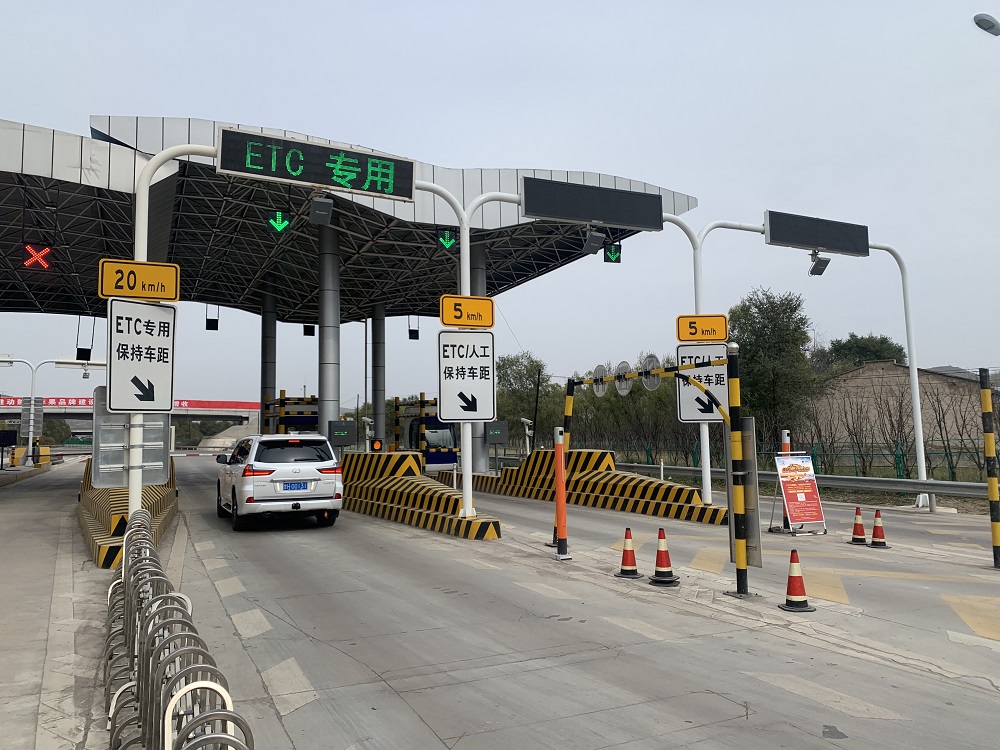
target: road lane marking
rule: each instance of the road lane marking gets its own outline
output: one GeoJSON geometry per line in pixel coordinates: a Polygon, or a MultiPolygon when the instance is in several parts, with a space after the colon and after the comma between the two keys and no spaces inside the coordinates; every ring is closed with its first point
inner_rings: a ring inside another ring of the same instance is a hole
{"type": "Polygon", "coordinates": [[[983,550],[986,548],[982,545],[973,543],[951,542],[938,544],[937,542],[931,545],[935,548],[942,548],[946,549],[951,548],[957,548],[977,550],[983,550]]]}
{"type": "Polygon", "coordinates": [[[857,718],[863,718],[893,720],[905,720],[903,716],[895,712],[826,687],[794,675],[777,673],[764,673],[742,672],[742,674],[755,678],[761,681],[845,714],[857,718]]]}
{"type": "Polygon", "coordinates": [[[237,577],[226,578],[215,583],[219,596],[223,598],[240,593],[244,592],[245,588],[237,577]]]}
{"type": "Polygon", "coordinates": [[[849,605],[850,601],[843,584],[842,578],[838,574],[826,569],[803,567],[802,572],[808,596],[849,605]]]}
{"type": "Polygon", "coordinates": [[[168,579],[173,585],[175,591],[180,591],[182,587],[182,580],[188,540],[188,529],[183,514],[178,514],[175,535],[169,556],[169,561],[165,572],[168,579]]]}
{"type": "Polygon", "coordinates": [[[203,542],[195,543],[194,547],[196,551],[200,552],[209,550],[214,549],[215,545],[214,541],[205,541],[203,542]]]}
{"type": "Polygon", "coordinates": [[[576,595],[570,594],[554,587],[541,583],[536,583],[514,582],[518,585],[542,595],[550,598],[561,599],[574,599],[578,598],[576,595]]]}
{"type": "Polygon", "coordinates": [[[467,565],[474,568],[481,569],[500,569],[500,566],[494,565],[485,561],[476,559],[456,559],[455,561],[460,564],[467,565]]]}
{"type": "Polygon", "coordinates": [[[270,668],[260,673],[276,708],[280,715],[284,716],[316,700],[319,696],[306,676],[293,657],[270,668]]]}
{"type": "Polygon", "coordinates": [[[612,624],[652,640],[657,641],[676,639],[676,634],[663,630],[641,620],[630,618],[626,618],[603,616],[602,619],[612,624]]]}
{"type": "Polygon", "coordinates": [[[728,550],[721,548],[702,547],[695,555],[690,562],[688,567],[699,570],[716,574],[721,574],[724,570],[725,565],[729,562],[729,555],[728,550]]]}
{"type": "Polygon", "coordinates": [[[222,567],[226,567],[229,565],[228,561],[222,558],[210,558],[203,561],[206,570],[214,570],[222,567]]]}
{"type": "Polygon", "coordinates": [[[976,635],[1000,642],[1000,598],[973,596],[943,595],[942,599],[953,609],[976,635]]]}
{"type": "MultiPolygon", "coordinates": [[[[632,539],[634,549],[638,550],[647,542],[658,539],[658,535],[650,533],[633,531],[632,539]]],[[[624,534],[618,541],[610,546],[611,549],[621,551],[624,546],[624,534]]]]}
{"type": "Polygon", "coordinates": [[[253,609],[244,612],[233,614],[231,618],[234,624],[239,631],[242,638],[247,639],[260,635],[272,629],[273,628],[260,609],[253,609]]]}

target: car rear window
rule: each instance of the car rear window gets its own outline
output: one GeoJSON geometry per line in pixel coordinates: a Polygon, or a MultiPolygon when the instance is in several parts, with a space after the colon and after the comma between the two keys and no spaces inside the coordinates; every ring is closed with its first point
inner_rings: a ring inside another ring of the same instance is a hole
{"type": "Polygon", "coordinates": [[[327,462],[335,459],[328,442],[324,440],[294,439],[287,440],[271,440],[258,444],[254,461],[265,463],[327,462]]]}

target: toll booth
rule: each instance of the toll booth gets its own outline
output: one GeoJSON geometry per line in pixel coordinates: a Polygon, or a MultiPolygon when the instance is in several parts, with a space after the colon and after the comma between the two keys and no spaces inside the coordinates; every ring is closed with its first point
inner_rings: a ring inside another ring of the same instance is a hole
{"type": "Polygon", "coordinates": [[[277,399],[265,402],[264,419],[261,428],[263,434],[284,434],[294,432],[318,432],[318,400],[317,396],[303,397],[286,397],[286,390],[281,390],[277,399]]]}
{"type": "Polygon", "coordinates": [[[419,451],[427,464],[455,464],[460,450],[456,424],[441,422],[437,417],[437,399],[427,399],[425,393],[420,393],[418,401],[402,402],[398,397],[394,398],[394,428],[393,451],[419,451]]]}

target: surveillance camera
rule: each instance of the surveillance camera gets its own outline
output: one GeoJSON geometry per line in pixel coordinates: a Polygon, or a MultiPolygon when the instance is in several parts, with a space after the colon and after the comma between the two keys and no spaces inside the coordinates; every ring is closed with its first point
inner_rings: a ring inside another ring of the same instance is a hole
{"type": "Polygon", "coordinates": [[[83,379],[89,379],[90,377],[90,373],[88,370],[84,370],[82,375],[83,379]]]}
{"type": "Polygon", "coordinates": [[[373,424],[374,420],[371,418],[366,417],[362,417],[362,422],[366,424],[373,424]]]}
{"type": "Polygon", "coordinates": [[[521,420],[520,420],[525,426],[529,426],[533,425],[533,421],[526,418],[521,418],[521,420]]]}

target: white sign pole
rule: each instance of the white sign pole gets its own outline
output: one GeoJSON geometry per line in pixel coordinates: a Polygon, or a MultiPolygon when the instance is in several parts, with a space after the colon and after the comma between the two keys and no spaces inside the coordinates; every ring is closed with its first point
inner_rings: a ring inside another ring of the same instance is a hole
{"type": "MultiPolygon", "coordinates": [[[[457,198],[449,191],[433,183],[415,180],[414,189],[429,192],[444,199],[456,214],[459,226],[460,262],[460,286],[459,293],[464,296],[471,296],[471,271],[469,218],[486,202],[495,201],[519,204],[521,200],[520,195],[503,193],[490,193],[482,194],[471,201],[467,210],[463,208],[457,198]]],[[[463,456],[462,465],[462,480],[463,506],[460,512],[460,517],[473,518],[477,515],[473,506],[472,485],[474,463],[472,459],[472,422],[461,422],[461,451],[463,456]]]]}
{"type": "MultiPolygon", "coordinates": [[[[147,262],[149,203],[149,192],[153,177],[159,168],[177,157],[188,155],[197,155],[218,158],[216,147],[196,144],[183,144],[163,150],[151,158],[141,171],[136,184],[136,208],[134,232],[134,261],[147,262]]],[[[128,512],[130,517],[142,507],[142,467],[143,413],[132,413],[129,418],[128,439],[129,446],[126,470],[128,478],[128,512]]],[[[109,353],[107,362],[111,361],[112,352],[109,353]]],[[[111,322],[109,315],[109,335],[111,322]]]]}

